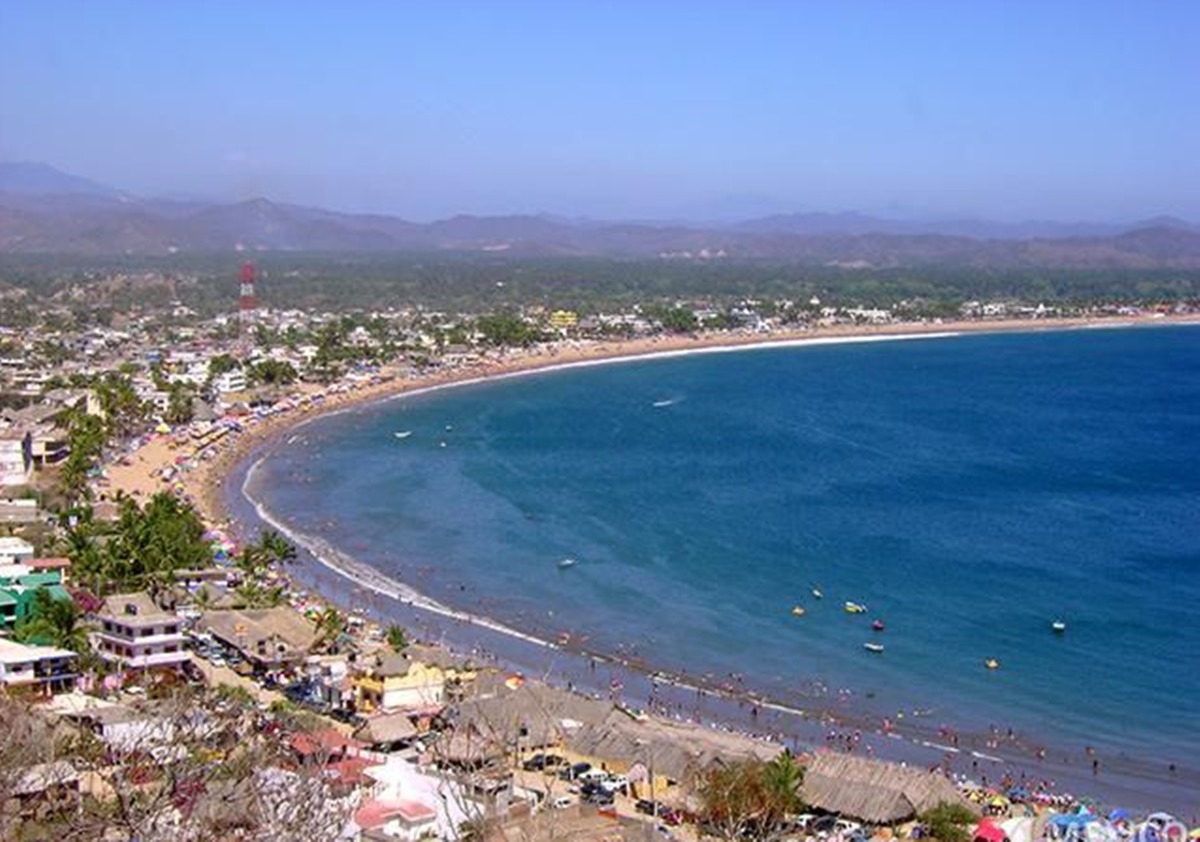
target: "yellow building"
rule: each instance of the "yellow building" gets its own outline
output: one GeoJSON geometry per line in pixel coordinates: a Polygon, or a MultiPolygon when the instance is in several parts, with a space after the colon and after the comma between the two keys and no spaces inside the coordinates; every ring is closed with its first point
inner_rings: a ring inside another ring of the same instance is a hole
{"type": "Polygon", "coordinates": [[[550,314],[549,321],[551,326],[557,329],[564,330],[576,326],[579,320],[578,314],[574,311],[562,310],[556,310],[550,314]]]}
{"type": "Polygon", "coordinates": [[[447,682],[456,686],[462,678],[456,671],[414,661],[399,653],[387,653],[377,657],[373,665],[355,679],[358,710],[363,713],[435,707],[445,703],[447,682]]]}

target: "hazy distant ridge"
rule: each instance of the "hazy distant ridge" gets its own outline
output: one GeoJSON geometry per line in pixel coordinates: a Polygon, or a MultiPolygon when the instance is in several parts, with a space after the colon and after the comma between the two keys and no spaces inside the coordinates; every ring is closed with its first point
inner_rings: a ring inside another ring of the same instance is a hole
{"type": "Polygon", "coordinates": [[[409,250],[479,251],[523,255],[565,255],[679,259],[765,259],[854,266],[915,266],[937,264],[1008,267],[1200,268],[1200,226],[1166,216],[1126,226],[1049,222],[1001,223],[978,220],[914,221],[887,219],[854,213],[777,215],[721,227],[644,223],[607,223],[525,215],[485,217],[462,215],[424,225],[378,214],[351,214],[274,202],[261,198],[229,204],[142,199],[84,178],[64,174],[44,164],[0,164],[0,251],[25,253],[140,254],[229,250],[239,246],[251,250],[382,252],[409,250]]]}

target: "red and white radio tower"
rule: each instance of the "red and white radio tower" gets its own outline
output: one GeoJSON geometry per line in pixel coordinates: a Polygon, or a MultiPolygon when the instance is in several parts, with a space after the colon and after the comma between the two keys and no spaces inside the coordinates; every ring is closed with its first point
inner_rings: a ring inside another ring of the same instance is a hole
{"type": "Polygon", "coordinates": [[[239,316],[240,322],[244,325],[250,321],[257,306],[257,301],[255,291],[255,268],[252,262],[246,262],[241,266],[240,275],[239,316]]]}

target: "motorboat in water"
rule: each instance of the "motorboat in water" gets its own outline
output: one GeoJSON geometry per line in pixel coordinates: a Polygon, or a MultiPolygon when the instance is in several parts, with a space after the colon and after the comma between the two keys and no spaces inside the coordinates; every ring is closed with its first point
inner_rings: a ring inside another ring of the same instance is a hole
{"type": "Polygon", "coordinates": [[[791,614],[796,617],[803,617],[806,613],[806,609],[799,605],[795,605],[791,610],[791,614]]]}
{"type": "Polygon", "coordinates": [[[1051,627],[1054,632],[1060,634],[1066,632],[1066,623],[1060,620],[1056,620],[1052,622],[1051,627]]]}
{"type": "Polygon", "coordinates": [[[877,619],[872,622],[872,629],[877,632],[881,632],[884,631],[885,627],[884,623],[881,620],[877,619]]]}
{"type": "Polygon", "coordinates": [[[566,569],[574,566],[578,562],[573,558],[564,558],[558,562],[558,567],[561,569],[566,569]]]}
{"type": "Polygon", "coordinates": [[[813,597],[817,599],[823,599],[823,594],[819,587],[814,587],[811,592],[813,597]]]}
{"type": "Polygon", "coordinates": [[[868,610],[865,606],[848,600],[844,605],[844,610],[848,613],[859,614],[864,613],[868,610]]]}
{"type": "Polygon", "coordinates": [[[1000,668],[1000,663],[997,659],[993,658],[987,658],[984,662],[985,667],[990,670],[995,670],[1000,668]]]}
{"type": "Polygon", "coordinates": [[[398,439],[405,439],[412,435],[412,431],[397,431],[392,434],[398,439]]]}
{"type": "Polygon", "coordinates": [[[863,648],[868,651],[874,653],[882,653],[884,650],[884,645],[877,643],[872,643],[868,642],[863,644],[863,648]]]}

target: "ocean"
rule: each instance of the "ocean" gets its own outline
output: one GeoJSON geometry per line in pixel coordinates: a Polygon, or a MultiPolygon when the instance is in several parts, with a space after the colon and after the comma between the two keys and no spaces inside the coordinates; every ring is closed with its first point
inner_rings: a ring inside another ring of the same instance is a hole
{"type": "Polygon", "coordinates": [[[1069,759],[1083,750],[1132,769],[1191,768],[1200,754],[1200,657],[1196,643],[1200,590],[1200,332],[1190,326],[993,334],[776,348],[766,346],[557,370],[402,397],[309,423],[258,460],[245,489],[273,519],[305,542],[356,560],[446,607],[537,637],[757,691],[789,707],[852,709],[870,719],[923,716],[931,727],[1018,734],[1069,759]],[[867,607],[860,615],[843,610],[847,600],[867,607]]]}

